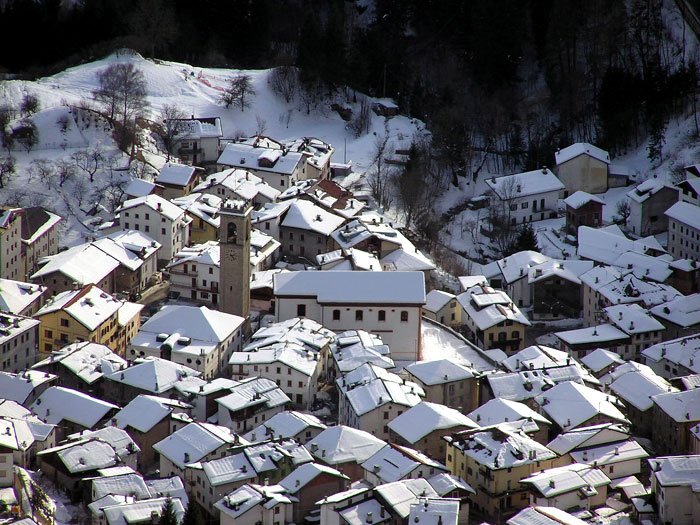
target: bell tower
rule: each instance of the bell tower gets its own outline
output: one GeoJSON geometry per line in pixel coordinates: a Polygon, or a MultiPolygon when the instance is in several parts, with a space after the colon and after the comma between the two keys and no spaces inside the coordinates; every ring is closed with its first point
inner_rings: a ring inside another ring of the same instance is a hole
{"type": "Polygon", "coordinates": [[[243,317],[247,320],[250,314],[250,255],[252,206],[248,202],[241,200],[226,200],[219,211],[220,221],[220,277],[221,311],[243,317]]]}

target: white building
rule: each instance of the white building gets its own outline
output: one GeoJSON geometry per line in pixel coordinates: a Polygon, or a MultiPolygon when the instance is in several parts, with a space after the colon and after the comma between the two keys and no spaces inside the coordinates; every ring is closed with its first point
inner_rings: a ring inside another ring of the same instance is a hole
{"type": "Polygon", "coordinates": [[[227,144],[217,161],[219,171],[229,168],[235,168],[247,170],[259,177],[269,185],[282,191],[293,184],[297,180],[307,178],[305,157],[302,153],[290,151],[263,137],[257,137],[252,143],[238,143],[232,142],[227,144]]]}
{"type": "Polygon", "coordinates": [[[189,119],[173,119],[166,124],[175,131],[173,139],[175,152],[184,162],[197,165],[211,164],[215,162],[219,154],[219,140],[223,136],[220,118],[216,117],[205,118],[193,116],[189,119]]]}
{"type": "Polygon", "coordinates": [[[220,525],[255,525],[262,523],[273,525],[282,525],[293,522],[293,504],[297,499],[288,494],[287,490],[279,485],[266,486],[253,484],[247,484],[237,489],[217,502],[214,506],[220,511],[220,525]]]}
{"type": "Polygon", "coordinates": [[[0,370],[17,373],[30,367],[35,364],[38,358],[39,338],[39,329],[40,321],[27,317],[10,314],[0,314],[0,355],[0,370]]]}
{"type": "Polygon", "coordinates": [[[163,246],[158,259],[167,262],[181,249],[189,243],[189,230],[192,220],[182,209],[161,197],[153,194],[125,201],[115,212],[118,216],[120,229],[131,229],[143,231],[163,246]]]}
{"type": "Polygon", "coordinates": [[[32,316],[41,307],[43,300],[42,298],[47,290],[45,286],[6,279],[0,279],[0,312],[4,312],[17,315],[21,315],[32,316]]]}
{"type": "Polygon", "coordinates": [[[274,203],[280,194],[279,190],[269,185],[259,177],[244,169],[228,169],[223,171],[209,175],[205,180],[195,187],[193,191],[215,195],[224,200],[244,200],[251,201],[256,208],[268,203],[274,203]]]}
{"type": "Polygon", "coordinates": [[[689,203],[680,201],[675,204],[666,210],[665,214],[668,218],[668,252],[676,259],[690,259],[694,261],[700,260],[700,207],[689,203]]]}
{"type": "Polygon", "coordinates": [[[392,350],[392,359],[414,361],[420,359],[421,317],[425,296],[424,274],[420,272],[292,272],[277,274],[273,277],[276,302],[276,317],[278,321],[298,317],[308,317],[337,332],[353,329],[360,329],[379,334],[392,350]]]}
{"type": "Polygon", "coordinates": [[[651,489],[656,498],[660,522],[684,525],[690,525],[700,522],[700,503],[697,488],[700,477],[700,455],[657,457],[648,461],[652,471],[651,482],[651,489]]]}

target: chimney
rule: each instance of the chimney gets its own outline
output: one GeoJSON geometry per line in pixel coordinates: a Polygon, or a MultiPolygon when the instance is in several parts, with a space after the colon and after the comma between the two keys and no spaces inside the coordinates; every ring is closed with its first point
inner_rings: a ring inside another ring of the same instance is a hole
{"type": "Polygon", "coordinates": [[[162,211],[162,204],[161,202],[157,202],[157,209],[159,212],[162,211]]]}
{"type": "Polygon", "coordinates": [[[371,524],[373,523],[373,514],[370,510],[370,512],[367,512],[366,523],[371,524]]]}
{"type": "Polygon", "coordinates": [[[184,461],[185,463],[189,463],[190,461],[190,457],[189,453],[185,452],[184,455],[184,461]]]}

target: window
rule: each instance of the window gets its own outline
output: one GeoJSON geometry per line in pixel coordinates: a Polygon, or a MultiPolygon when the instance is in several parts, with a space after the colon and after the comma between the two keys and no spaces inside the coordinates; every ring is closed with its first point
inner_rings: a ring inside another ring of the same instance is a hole
{"type": "Polygon", "coordinates": [[[528,207],[528,202],[522,202],[521,205],[521,209],[527,209],[528,207]]]}
{"type": "Polygon", "coordinates": [[[150,217],[149,213],[146,213],[145,215],[145,219],[148,220],[150,219],[150,217]]]}
{"type": "Polygon", "coordinates": [[[341,320],[340,319],[340,311],[339,309],[335,309],[332,313],[332,320],[337,321],[341,320]]]}
{"type": "Polygon", "coordinates": [[[67,319],[60,319],[60,326],[64,327],[68,327],[69,325],[69,320],[67,319]]]}
{"type": "Polygon", "coordinates": [[[165,235],[166,233],[166,232],[165,228],[162,228],[161,230],[161,234],[165,235]]]}
{"type": "Polygon", "coordinates": [[[145,231],[148,232],[150,231],[150,227],[149,225],[145,225],[145,231]]]}
{"type": "Polygon", "coordinates": [[[128,222],[125,222],[125,229],[129,229],[129,227],[130,227],[128,222]]]}
{"type": "Polygon", "coordinates": [[[304,304],[298,304],[297,307],[297,316],[300,317],[305,317],[306,315],[306,305],[304,304]]]}
{"type": "Polygon", "coordinates": [[[45,330],[45,332],[44,334],[46,338],[52,338],[53,336],[53,332],[50,330],[45,330]]]}
{"type": "Polygon", "coordinates": [[[213,269],[211,266],[208,270],[208,272],[210,275],[213,274],[213,269]]]}
{"type": "Polygon", "coordinates": [[[355,313],[355,320],[358,321],[363,321],[363,311],[361,310],[356,310],[355,313]]]}
{"type": "Polygon", "coordinates": [[[378,313],[378,321],[382,322],[385,321],[386,321],[386,311],[384,310],[379,310],[378,313]]]}
{"type": "Polygon", "coordinates": [[[403,322],[408,322],[409,318],[409,316],[408,311],[401,311],[400,316],[400,321],[403,322]]]}

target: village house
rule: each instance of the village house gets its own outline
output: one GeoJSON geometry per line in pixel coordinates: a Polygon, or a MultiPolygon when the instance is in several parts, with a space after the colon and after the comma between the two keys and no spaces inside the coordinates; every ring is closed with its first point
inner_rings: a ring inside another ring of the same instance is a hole
{"type": "Polygon", "coordinates": [[[345,490],[348,484],[349,478],[334,468],[317,463],[308,463],[298,467],[278,483],[299,501],[293,504],[293,514],[295,523],[301,523],[308,514],[316,507],[316,503],[329,494],[333,494],[345,490]]]}
{"type": "Polygon", "coordinates": [[[365,461],[362,466],[365,472],[365,480],[375,486],[404,479],[419,478],[427,479],[438,473],[447,473],[447,467],[426,455],[421,451],[391,443],[381,449],[365,461]]]}
{"type": "Polygon", "coordinates": [[[531,505],[553,507],[563,510],[574,510],[581,509],[590,510],[605,505],[609,486],[611,481],[601,470],[584,464],[574,464],[547,469],[521,480],[522,484],[529,487],[531,505]]]}
{"type": "Polygon", "coordinates": [[[263,441],[270,439],[285,439],[292,438],[303,445],[310,441],[327,428],[318,417],[310,414],[294,411],[285,411],[276,414],[262,424],[243,435],[245,439],[253,443],[263,441]]]}
{"type": "Polygon", "coordinates": [[[331,158],[336,149],[332,145],[314,137],[303,137],[286,143],[285,147],[294,152],[298,152],[302,154],[305,162],[304,172],[307,179],[316,179],[322,181],[330,178],[331,170],[331,158]]]}
{"type": "Polygon", "coordinates": [[[123,203],[115,212],[119,220],[119,227],[126,230],[131,229],[142,231],[159,243],[162,247],[158,255],[159,266],[163,266],[181,249],[189,244],[189,233],[192,220],[182,209],[163,198],[156,195],[147,195],[147,196],[128,200],[123,203]]]}
{"type": "Polygon", "coordinates": [[[626,361],[616,353],[600,348],[598,348],[580,359],[581,362],[597,379],[606,374],[619,364],[622,364],[626,361]]]}
{"type": "Polygon", "coordinates": [[[361,201],[355,198],[351,192],[332,180],[328,180],[308,179],[310,180],[298,181],[279,195],[279,200],[296,199],[309,201],[337,215],[350,219],[361,214],[366,205],[361,201]]]}
{"type": "Polygon", "coordinates": [[[557,202],[565,186],[548,168],[499,177],[494,177],[485,181],[489,188],[494,199],[494,205],[502,207],[505,216],[512,225],[554,218],[557,216],[557,202]]]}
{"type": "Polygon", "coordinates": [[[252,484],[246,484],[218,501],[215,506],[220,513],[220,525],[255,525],[259,523],[265,523],[275,525],[280,525],[293,522],[293,504],[297,499],[288,495],[287,491],[279,485],[267,486],[252,484]]]}
{"type": "Polygon", "coordinates": [[[649,178],[630,191],[626,194],[630,207],[630,212],[627,222],[627,226],[634,235],[644,236],[662,233],[668,231],[668,220],[664,212],[678,201],[678,189],[665,181],[655,178],[649,178]]]}
{"type": "Polygon", "coordinates": [[[630,422],[620,410],[625,406],[614,396],[605,394],[592,388],[570,381],[565,381],[558,384],[535,398],[536,402],[539,406],[539,411],[554,423],[551,438],[561,431],[565,431],[582,426],[588,426],[600,423],[616,423],[629,424],[630,422]]]}
{"type": "Polygon", "coordinates": [[[153,449],[160,455],[160,476],[177,476],[186,481],[185,470],[189,464],[225,456],[229,448],[234,445],[245,444],[238,435],[233,433],[227,428],[217,425],[201,422],[192,422],[176,431],[153,445],[153,449]]]}
{"type": "Polygon", "coordinates": [[[666,341],[652,346],[642,351],[642,356],[645,364],[649,366],[655,373],[664,378],[668,379],[695,374],[700,374],[700,337],[696,335],[693,335],[666,341]]]}
{"type": "Polygon", "coordinates": [[[697,262],[690,259],[678,259],[669,262],[669,266],[673,272],[669,283],[683,295],[691,295],[700,291],[700,266],[697,262]]]}
{"type": "Polygon", "coordinates": [[[565,522],[568,525],[587,525],[587,522],[580,519],[567,512],[561,510],[555,507],[541,506],[531,506],[524,509],[511,518],[505,523],[508,525],[529,525],[533,523],[540,525],[560,525],[565,522]]]}
{"type": "Polygon", "coordinates": [[[610,163],[610,156],[608,152],[587,143],[576,143],[555,152],[556,169],[559,178],[566,187],[566,196],[580,190],[595,194],[604,193],[608,188],[608,170],[610,163]]]}
{"type": "Polygon", "coordinates": [[[191,416],[194,420],[205,421],[216,417],[219,406],[215,400],[230,393],[232,388],[240,383],[224,377],[220,377],[210,380],[206,380],[199,376],[189,376],[182,380],[174,383],[174,387],[179,395],[178,397],[192,406],[191,416]]]}
{"type": "Polygon", "coordinates": [[[144,197],[150,194],[154,194],[162,197],[164,188],[161,186],[143,179],[135,178],[131,178],[131,179],[124,189],[124,199],[127,200],[135,198],[144,197]]]}
{"type": "Polygon", "coordinates": [[[0,359],[0,371],[11,372],[17,373],[31,367],[37,361],[40,336],[40,321],[32,318],[2,312],[0,316],[0,348],[2,352],[0,359]]]}
{"type": "Polygon", "coordinates": [[[700,330],[700,293],[695,293],[687,296],[666,296],[666,300],[659,304],[653,306],[650,310],[653,315],[666,327],[665,339],[674,339],[697,334],[700,330]]]}
{"type": "Polygon", "coordinates": [[[32,281],[47,288],[47,296],[52,297],[62,293],[90,285],[94,285],[108,293],[113,293],[117,290],[115,286],[116,270],[120,264],[118,260],[91,243],[87,243],[73,247],[54,255],[42,259],[38,262],[40,269],[31,276],[32,281]]]}
{"type": "Polygon", "coordinates": [[[269,235],[257,229],[251,230],[250,247],[250,257],[251,273],[264,271],[269,269],[276,264],[279,259],[279,251],[281,243],[269,235]]]}
{"type": "Polygon", "coordinates": [[[157,497],[144,500],[135,500],[129,497],[116,498],[111,496],[108,496],[89,505],[88,507],[94,520],[95,519],[104,521],[98,521],[98,525],[105,525],[111,523],[125,523],[128,519],[135,523],[142,522],[148,522],[155,519],[159,519],[164,506],[169,498],[172,502],[172,506],[174,515],[177,520],[181,521],[185,513],[185,508],[183,503],[179,498],[157,497]]]}
{"type": "Polygon", "coordinates": [[[552,422],[548,419],[525,404],[521,402],[495,397],[466,415],[477,425],[484,427],[508,423],[531,422],[533,425],[525,425],[522,427],[524,432],[537,442],[546,445],[549,441],[549,435],[552,422]]]}
{"type": "Polygon", "coordinates": [[[630,439],[628,427],[614,423],[606,423],[584,427],[580,427],[561,433],[546,446],[561,456],[567,456],[571,462],[584,464],[601,469],[605,475],[612,479],[621,479],[639,474],[641,470],[641,461],[648,457],[648,453],[635,441],[630,439]]]}
{"type": "MultiPolygon", "coordinates": [[[[457,410],[438,404],[427,402],[420,402],[403,413],[388,423],[389,431],[389,442],[409,446],[420,451],[429,457],[443,462],[445,458],[445,443],[442,437],[449,434],[478,427],[477,423],[457,410]],[[420,420],[420,425],[416,424],[420,420]]],[[[383,482],[397,481],[399,479],[386,479],[382,477],[383,482]]]]}
{"type": "Polygon", "coordinates": [[[219,142],[223,135],[221,124],[219,117],[196,117],[192,114],[191,118],[171,119],[165,124],[174,130],[173,143],[173,151],[183,162],[200,166],[210,165],[215,163],[220,152],[219,147],[219,142]]]}
{"type": "Polygon", "coordinates": [[[463,310],[458,303],[456,295],[441,290],[433,289],[426,296],[426,303],[423,308],[424,316],[445,325],[455,328],[462,325],[462,320],[461,315],[463,310]]]}
{"type": "Polygon", "coordinates": [[[603,200],[589,193],[582,191],[575,191],[564,200],[566,207],[566,221],[565,225],[567,234],[576,236],[578,231],[579,226],[588,226],[596,229],[602,225],[603,215],[602,209],[605,204],[603,200]]]}
{"type": "Polygon", "coordinates": [[[695,261],[700,260],[700,207],[687,202],[679,201],[665,211],[665,214],[668,218],[668,252],[676,259],[689,259],[695,261]]]}
{"type": "Polygon", "coordinates": [[[421,319],[422,306],[425,302],[424,275],[420,272],[290,272],[273,275],[276,305],[275,317],[278,321],[298,317],[309,317],[331,330],[339,332],[351,329],[360,329],[379,334],[391,350],[391,359],[417,361],[420,357],[421,319]]]}
{"type": "Polygon", "coordinates": [[[24,272],[22,255],[22,230],[21,209],[4,209],[0,208],[0,278],[15,280],[22,280],[24,277],[24,272]]]}
{"type": "Polygon", "coordinates": [[[568,463],[568,461],[560,462],[556,453],[528,437],[524,433],[513,431],[501,426],[495,426],[465,431],[447,436],[443,439],[448,443],[446,464],[451,473],[464,479],[469,485],[481,488],[472,499],[472,506],[490,518],[500,520],[529,505],[529,495],[527,490],[520,484],[520,480],[538,471],[568,463]]]}
{"type": "Polygon", "coordinates": [[[637,303],[609,306],[604,309],[604,314],[607,318],[608,323],[625,333],[630,338],[626,345],[617,345],[617,351],[623,359],[639,359],[643,350],[663,340],[665,330],[665,326],[637,303]]]}
{"type": "Polygon", "coordinates": [[[700,388],[686,391],[658,393],[651,398],[654,404],[652,411],[653,416],[651,437],[655,452],[662,454],[688,454],[691,450],[690,429],[700,422],[700,388]]]}
{"type": "Polygon", "coordinates": [[[105,345],[86,341],[70,344],[53,352],[47,357],[33,366],[33,370],[52,374],[58,377],[57,382],[58,386],[79,390],[98,397],[102,398],[104,391],[104,376],[114,370],[126,367],[127,362],[105,345]]]}
{"type": "Polygon", "coordinates": [[[215,400],[218,406],[217,414],[219,423],[232,429],[241,434],[246,433],[286,409],[291,400],[276,383],[268,379],[260,377],[247,377],[230,388],[229,392],[215,400]]]}
{"type": "Polygon", "coordinates": [[[159,461],[156,453],[152,447],[167,437],[171,432],[171,414],[190,414],[192,406],[176,399],[141,394],[133,399],[112,417],[111,424],[128,432],[131,437],[141,450],[137,462],[137,469],[141,472],[147,472],[157,467],[159,461]]]}
{"type": "Polygon", "coordinates": [[[11,314],[32,317],[43,304],[44,299],[47,289],[43,286],[35,284],[5,279],[0,279],[0,312],[5,312],[11,314]]]}
{"type": "Polygon", "coordinates": [[[154,181],[156,184],[163,187],[162,198],[169,200],[188,195],[192,193],[193,189],[199,182],[199,172],[201,168],[167,162],[160,170],[154,181]]]}
{"type": "Polygon", "coordinates": [[[666,250],[653,235],[637,239],[630,239],[616,224],[595,229],[587,226],[579,226],[577,234],[577,253],[581,258],[593,261],[603,265],[614,265],[621,255],[630,252],[654,257],[666,254],[666,250]]]}
{"type": "Polygon", "coordinates": [[[244,169],[228,169],[210,175],[194,188],[194,192],[218,196],[223,200],[245,200],[251,202],[255,208],[260,208],[269,203],[275,203],[281,192],[266,183],[259,177],[244,169]]]}
{"type": "Polygon", "coordinates": [[[59,216],[54,214],[41,207],[28,207],[20,210],[21,219],[22,259],[23,273],[21,280],[27,279],[38,270],[38,259],[58,253],[59,243],[58,225],[63,219],[59,216]]]}
{"type": "Polygon", "coordinates": [[[120,336],[120,330],[125,329],[137,330],[140,322],[140,311],[143,305],[131,308],[131,303],[117,300],[94,285],[89,285],[79,290],[63,292],[55,297],[37,312],[35,316],[42,324],[39,334],[39,350],[43,357],[47,357],[52,351],[77,341],[89,341],[107,346],[120,356],[125,356],[125,339],[120,336]],[[130,320],[119,319],[119,312],[124,307],[129,313],[130,320]]]}
{"type": "Polygon", "coordinates": [[[385,440],[389,440],[389,430],[388,423],[411,407],[419,403],[425,394],[419,385],[402,379],[395,374],[369,364],[365,364],[336,380],[336,384],[339,391],[339,410],[338,419],[339,423],[366,431],[385,440]]]}
{"type": "Polygon", "coordinates": [[[405,368],[409,379],[419,385],[425,392],[424,401],[452,408],[464,412],[474,409],[479,405],[478,386],[478,379],[480,375],[474,369],[449,359],[442,359],[433,361],[423,361],[412,363],[405,368]]]}
{"type": "Polygon", "coordinates": [[[70,434],[84,430],[91,430],[102,426],[119,410],[118,406],[90,396],[79,391],[56,386],[52,386],[45,390],[34,402],[30,407],[31,411],[48,424],[56,425],[56,440],[59,442],[70,434]]]}
{"type": "Polygon", "coordinates": [[[251,222],[253,226],[271,236],[275,239],[279,241],[281,237],[280,230],[280,226],[286,215],[292,201],[286,201],[275,203],[266,203],[257,210],[252,211],[251,222]]]}
{"type": "Polygon", "coordinates": [[[361,466],[368,458],[386,445],[385,441],[367,432],[351,427],[340,424],[335,426],[331,426],[317,435],[314,439],[304,445],[317,462],[330,466],[348,476],[351,482],[363,479],[364,472],[361,466]]]}
{"type": "Polygon", "coordinates": [[[15,417],[4,415],[0,418],[0,434],[1,438],[0,450],[4,459],[2,468],[4,472],[0,469],[0,487],[12,486],[14,475],[14,466],[27,469],[35,467],[36,454],[55,445],[55,426],[44,423],[37,417],[30,414],[19,414],[15,417]]]}
{"type": "Polygon", "coordinates": [[[173,361],[199,371],[205,379],[212,379],[228,369],[228,361],[234,351],[240,350],[242,342],[242,328],[245,320],[241,317],[209,309],[205,306],[199,307],[179,305],[166,305],[146,322],[130,343],[126,359],[131,362],[139,357],[153,356],[173,361]]]}
{"type": "Polygon", "coordinates": [[[645,365],[632,361],[628,361],[613,370],[601,379],[606,389],[616,395],[626,406],[625,414],[630,421],[634,435],[638,437],[651,438],[652,434],[652,409],[654,405],[652,397],[657,394],[677,391],[670,383],[654,373],[652,369],[645,365]]]}
{"type": "Polygon", "coordinates": [[[666,523],[690,524],[700,522],[700,502],[697,496],[697,481],[700,476],[700,455],[682,455],[659,457],[647,460],[652,470],[651,480],[651,490],[654,495],[660,523],[666,523]]]}
{"type": "Polygon", "coordinates": [[[282,253],[306,257],[312,260],[318,255],[327,251],[330,235],[344,223],[345,219],[320,207],[310,201],[294,199],[290,204],[285,216],[280,225],[279,239],[282,253]]]}
{"type": "Polygon", "coordinates": [[[395,364],[390,355],[390,348],[384,344],[380,336],[363,330],[350,330],[336,335],[333,343],[328,346],[328,350],[324,350],[320,352],[321,368],[321,376],[326,383],[332,383],[339,377],[354,370],[363,364],[368,363],[386,369],[394,368],[395,364]]]}
{"type": "Polygon", "coordinates": [[[577,318],[581,316],[582,308],[582,282],[579,276],[593,267],[593,263],[586,261],[574,261],[570,262],[551,260],[528,269],[527,282],[531,298],[529,302],[532,306],[532,320],[554,320],[562,318],[577,318]]]}
{"type": "Polygon", "coordinates": [[[306,170],[305,154],[288,150],[277,143],[264,137],[255,137],[249,143],[241,142],[229,142],[224,148],[217,161],[217,172],[230,168],[244,169],[249,171],[271,186],[282,191],[292,185],[295,181],[308,178],[306,170]]]}
{"type": "Polygon", "coordinates": [[[218,241],[220,222],[219,211],[223,202],[221,198],[214,195],[199,193],[192,193],[185,196],[172,199],[170,202],[184,210],[192,222],[190,224],[189,243],[204,243],[210,241],[218,241]]]}
{"type": "Polygon", "coordinates": [[[315,258],[317,264],[320,270],[347,271],[382,271],[382,266],[379,260],[374,254],[353,248],[341,249],[319,254],[315,258]]]}
{"type": "Polygon", "coordinates": [[[165,267],[170,277],[170,292],[179,298],[188,299],[214,308],[218,307],[220,301],[219,284],[220,260],[220,249],[218,241],[208,241],[208,242],[184,248],[176,253],[172,261],[165,267]]]}
{"type": "Polygon", "coordinates": [[[464,325],[469,329],[472,341],[485,350],[497,348],[509,353],[513,353],[522,349],[524,345],[525,328],[530,326],[530,322],[506,293],[484,285],[477,285],[456,297],[458,301],[464,310],[464,325]]]}
{"type": "MultiPolygon", "coordinates": [[[[700,178],[698,178],[698,174],[696,166],[692,166],[693,171],[687,178],[681,182],[677,184],[678,192],[678,200],[682,202],[687,202],[700,207],[700,178]]],[[[687,167],[685,171],[689,171],[687,167]]]]}
{"type": "Polygon", "coordinates": [[[125,230],[112,233],[104,237],[94,240],[91,244],[104,252],[118,261],[119,265],[114,271],[114,291],[129,293],[139,292],[147,288],[157,270],[157,258],[161,245],[145,233],[134,230],[125,230]]]}

